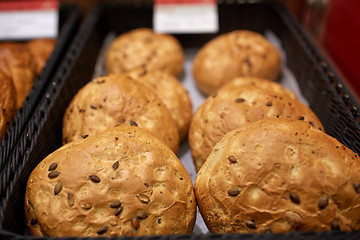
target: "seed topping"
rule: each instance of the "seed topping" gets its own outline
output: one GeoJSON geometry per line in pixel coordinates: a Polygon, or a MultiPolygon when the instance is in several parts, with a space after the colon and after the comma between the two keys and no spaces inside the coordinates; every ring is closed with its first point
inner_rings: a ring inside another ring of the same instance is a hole
{"type": "Polygon", "coordinates": [[[56,169],[58,165],[55,161],[54,163],[52,163],[49,167],[48,171],[52,171],[56,169]]]}
{"type": "Polygon", "coordinates": [[[248,228],[252,229],[256,229],[256,225],[252,219],[251,221],[247,221],[246,224],[248,228]]]}
{"type": "Polygon", "coordinates": [[[266,106],[272,106],[272,102],[270,101],[269,100],[266,104],[266,106]]]}
{"type": "Polygon", "coordinates": [[[146,203],[147,204],[150,200],[150,198],[146,195],[142,193],[137,195],[138,199],[144,203],[146,203]]]}
{"type": "Polygon", "coordinates": [[[51,171],[48,175],[49,178],[52,179],[53,179],[59,176],[60,172],[56,171],[51,171]]]}
{"type": "Polygon", "coordinates": [[[289,196],[290,196],[291,201],[297,204],[300,204],[300,198],[296,193],[292,192],[291,192],[289,196]]]}
{"type": "Polygon", "coordinates": [[[73,207],[75,202],[75,199],[73,194],[72,193],[68,193],[68,200],[67,198],[68,202],[68,205],[71,207],[73,207]]]}
{"type": "Polygon", "coordinates": [[[123,204],[119,201],[115,201],[111,202],[109,206],[112,208],[117,208],[121,206],[123,204]]]}
{"type": "Polygon", "coordinates": [[[360,194],[360,183],[353,183],[353,187],[356,193],[359,194],[360,194]]]}
{"type": "Polygon", "coordinates": [[[331,223],[331,229],[334,230],[340,230],[340,225],[338,221],[337,220],[333,220],[331,223]]]}
{"type": "Polygon", "coordinates": [[[228,160],[232,163],[237,163],[237,160],[235,156],[231,155],[229,157],[228,155],[228,160]]]}
{"type": "Polygon", "coordinates": [[[302,220],[302,216],[298,213],[294,211],[288,211],[285,213],[285,217],[288,222],[296,229],[301,224],[302,220]]]}
{"type": "Polygon", "coordinates": [[[137,214],[137,218],[140,219],[144,219],[148,217],[148,214],[145,212],[141,212],[137,214]]]}
{"type": "Polygon", "coordinates": [[[100,227],[97,231],[98,234],[101,235],[108,231],[109,227],[107,226],[104,226],[100,227]]]}
{"type": "Polygon", "coordinates": [[[137,218],[135,217],[133,217],[132,220],[132,225],[135,230],[137,230],[139,227],[139,222],[137,218]]]}
{"type": "Polygon", "coordinates": [[[240,192],[240,190],[236,188],[231,188],[233,189],[228,190],[228,195],[231,196],[237,196],[240,192]]]}
{"type": "Polygon", "coordinates": [[[123,206],[120,206],[120,207],[116,209],[115,214],[115,216],[117,216],[121,214],[123,210],[123,206]]]}
{"type": "Polygon", "coordinates": [[[328,197],[328,196],[324,194],[322,195],[321,195],[318,202],[318,206],[320,210],[321,210],[327,207],[329,198],[328,197]]]}
{"type": "Polygon", "coordinates": [[[90,203],[83,203],[81,207],[85,210],[88,210],[92,208],[92,204],[90,203]]]}
{"type": "Polygon", "coordinates": [[[59,182],[55,185],[54,190],[54,195],[56,195],[60,193],[62,189],[62,184],[63,183],[59,182]]]}
{"type": "Polygon", "coordinates": [[[94,183],[99,183],[101,181],[99,177],[96,175],[90,175],[89,177],[91,181],[96,182],[94,183]]]}
{"type": "Polygon", "coordinates": [[[135,121],[131,120],[130,121],[130,125],[133,126],[138,126],[138,125],[135,121]]]}
{"type": "Polygon", "coordinates": [[[82,138],[85,139],[90,135],[87,134],[85,135],[81,135],[82,138]]]}
{"type": "Polygon", "coordinates": [[[298,120],[304,120],[304,116],[300,116],[299,115],[298,120]]]}
{"type": "Polygon", "coordinates": [[[245,99],[243,98],[236,98],[235,101],[235,103],[241,103],[245,101],[245,99]]]}
{"type": "Polygon", "coordinates": [[[116,161],[112,166],[112,167],[115,171],[119,166],[119,161],[116,161]]]}

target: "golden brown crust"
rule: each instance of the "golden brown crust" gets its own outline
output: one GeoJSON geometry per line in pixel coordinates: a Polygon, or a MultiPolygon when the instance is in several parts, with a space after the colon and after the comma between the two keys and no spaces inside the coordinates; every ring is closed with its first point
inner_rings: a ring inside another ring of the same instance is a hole
{"type": "Polygon", "coordinates": [[[140,28],[124,33],[114,40],[108,49],[106,55],[106,66],[108,73],[125,73],[131,71],[144,69],[148,71],[161,70],[172,74],[176,76],[182,73],[183,70],[184,54],[182,47],[176,38],[167,34],[159,34],[154,32],[150,29],[144,28],[140,28]]]}
{"type": "Polygon", "coordinates": [[[206,224],[211,232],[235,232],[239,233],[258,232],[315,231],[340,230],[347,231],[360,229],[360,161],[358,156],[335,139],[302,121],[282,118],[284,119],[266,119],[229,132],[214,148],[208,159],[198,173],[195,183],[195,192],[200,211],[206,224]]]}
{"type": "Polygon", "coordinates": [[[182,142],[186,138],[188,131],[189,126],[192,116],[192,107],[190,98],[188,93],[184,87],[179,80],[172,75],[168,73],[161,71],[155,71],[149,72],[143,70],[139,71],[135,71],[128,73],[131,77],[144,85],[156,93],[156,94],[163,102],[169,110],[172,117],[175,122],[179,132],[180,142],[182,142]]]}
{"type": "Polygon", "coordinates": [[[16,95],[14,87],[12,82],[10,78],[7,76],[0,70],[0,122],[0,140],[2,139],[6,132],[10,124],[13,119],[16,112],[16,95]]]}
{"type": "Polygon", "coordinates": [[[253,78],[246,80],[246,78],[238,78],[226,84],[215,94],[208,97],[202,105],[198,108],[193,117],[190,125],[189,134],[189,145],[191,149],[193,160],[197,170],[203,165],[215,144],[228,132],[234,129],[245,125],[252,122],[266,118],[281,118],[281,117],[302,119],[303,121],[308,122],[321,129],[323,128],[321,123],[312,110],[297,100],[293,94],[279,84],[268,80],[253,78]]]}
{"type": "Polygon", "coordinates": [[[124,75],[111,75],[95,79],[83,87],[73,98],[65,113],[63,121],[63,142],[66,143],[80,138],[85,135],[92,135],[110,128],[121,125],[133,125],[145,129],[160,139],[172,149],[176,153],[179,146],[179,138],[176,126],[168,110],[161,100],[150,90],[144,86],[134,81],[129,81],[128,76],[124,75]]]}
{"type": "Polygon", "coordinates": [[[0,43],[0,69],[5,74],[12,79],[16,91],[17,101],[17,108],[20,108],[22,106],[23,102],[27,96],[33,85],[34,80],[36,76],[35,73],[36,64],[26,45],[21,43],[0,43]]]}
{"type": "Polygon", "coordinates": [[[65,145],[48,156],[34,169],[28,180],[25,198],[25,210],[27,222],[31,234],[39,236],[82,236],[80,237],[159,235],[191,233],[195,224],[196,204],[192,183],[189,175],[180,161],[168,147],[148,132],[140,128],[129,126],[121,126],[84,139],[65,145]]]}
{"type": "Polygon", "coordinates": [[[221,85],[237,77],[246,76],[250,76],[264,78],[271,80],[276,80],[280,72],[281,58],[277,49],[265,38],[260,34],[245,30],[238,30],[229,33],[223,34],[215,38],[203,46],[194,58],[193,67],[193,71],[194,79],[198,87],[204,94],[209,95],[217,91],[221,85]]]}
{"type": "Polygon", "coordinates": [[[45,65],[48,59],[54,48],[56,41],[53,39],[35,39],[28,42],[27,43],[28,48],[34,59],[36,63],[36,68],[35,70],[36,74],[40,74],[40,73],[42,69],[45,65]]]}

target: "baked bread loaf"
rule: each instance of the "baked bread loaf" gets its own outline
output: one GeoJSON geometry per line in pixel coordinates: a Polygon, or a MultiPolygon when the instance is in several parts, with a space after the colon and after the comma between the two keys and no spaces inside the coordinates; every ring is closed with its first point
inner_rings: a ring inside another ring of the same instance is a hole
{"type": "Polygon", "coordinates": [[[191,233],[195,224],[196,204],[192,183],[189,174],[174,153],[164,144],[151,134],[140,128],[129,126],[121,126],[78,141],[72,142],[60,148],[41,161],[31,174],[28,180],[25,198],[25,206],[26,220],[30,233],[37,236],[77,236],[82,237],[159,235],[191,233]]]}
{"type": "Polygon", "coordinates": [[[22,106],[23,102],[28,95],[33,85],[35,79],[41,71],[52,51],[56,41],[52,39],[36,39],[30,41],[21,43],[19,42],[8,42],[0,43],[0,71],[1,71],[12,80],[16,91],[17,105],[18,110],[22,106]]]}
{"type": "Polygon", "coordinates": [[[168,110],[161,100],[156,95],[156,94],[138,82],[132,81],[126,74],[122,75],[114,75],[106,76],[95,79],[84,86],[74,97],[66,110],[63,120],[63,143],[67,143],[71,141],[76,140],[88,135],[93,135],[107,129],[121,125],[128,125],[137,126],[145,129],[156,136],[172,149],[176,154],[179,146],[179,138],[176,126],[168,110]]]}
{"type": "Polygon", "coordinates": [[[281,64],[281,57],[279,51],[265,38],[260,34],[251,31],[243,30],[239,30],[223,34],[210,41],[202,47],[196,55],[193,62],[193,73],[194,79],[198,87],[205,95],[209,95],[217,91],[221,85],[237,77],[250,76],[264,78],[271,80],[276,80],[280,74],[281,64]]]}
{"type": "Polygon", "coordinates": [[[28,50],[28,48],[25,44],[19,43],[0,43],[0,70],[12,80],[16,91],[17,105],[18,110],[22,106],[23,102],[27,96],[33,85],[36,76],[35,72],[36,66],[34,59],[28,50]]]}
{"type": "Polygon", "coordinates": [[[16,112],[16,96],[15,89],[11,80],[11,79],[0,70],[0,93],[1,91],[0,98],[0,141],[1,141],[12,121],[16,112]]]}
{"type": "Polygon", "coordinates": [[[45,65],[50,55],[53,51],[56,41],[53,39],[35,39],[28,42],[27,43],[28,48],[34,59],[36,63],[36,68],[35,70],[36,74],[40,74],[41,71],[45,65]]]}
{"type": "Polygon", "coordinates": [[[106,53],[106,67],[109,74],[114,73],[118,74],[141,69],[149,71],[160,70],[167,72],[176,76],[182,73],[183,70],[184,54],[182,47],[176,38],[167,34],[161,34],[153,32],[151,29],[144,28],[140,28],[125,33],[116,38],[109,47],[106,53]]]}
{"type": "Polygon", "coordinates": [[[255,78],[245,79],[247,78],[237,78],[232,81],[224,85],[217,93],[210,96],[203,103],[196,111],[192,119],[190,126],[188,139],[194,163],[197,170],[198,171],[205,161],[212,150],[213,146],[228,132],[234,129],[264,118],[279,118],[283,117],[300,119],[313,125],[320,129],[323,129],[322,124],[310,108],[309,108],[296,99],[294,94],[277,83],[268,80],[255,78]]]}
{"type": "Polygon", "coordinates": [[[135,80],[141,83],[156,93],[156,94],[169,110],[172,117],[176,124],[179,133],[180,141],[181,142],[186,138],[188,131],[189,126],[192,116],[192,107],[190,97],[188,93],[184,87],[179,80],[172,75],[168,73],[161,71],[157,70],[150,72],[143,70],[138,71],[133,71],[129,73],[129,76],[135,80]]]}
{"type": "Polygon", "coordinates": [[[345,231],[360,230],[360,161],[358,155],[333,138],[321,131],[302,121],[282,118],[283,119],[267,119],[250,124],[243,128],[233,130],[227,134],[214,148],[208,159],[198,173],[195,182],[195,193],[201,214],[207,226],[211,232],[222,233],[227,232],[246,233],[302,231],[317,231],[340,230],[345,231]]]}

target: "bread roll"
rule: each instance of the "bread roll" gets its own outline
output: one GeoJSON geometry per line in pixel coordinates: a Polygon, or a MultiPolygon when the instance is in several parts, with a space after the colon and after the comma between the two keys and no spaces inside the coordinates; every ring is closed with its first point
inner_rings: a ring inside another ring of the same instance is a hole
{"type": "Polygon", "coordinates": [[[108,73],[124,73],[135,70],[148,70],[146,71],[161,70],[167,72],[176,76],[182,73],[183,70],[184,54],[182,47],[176,38],[167,34],[161,34],[153,32],[151,29],[144,28],[140,28],[125,33],[116,38],[109,47],[106,54],[106,66],[108,73]]]}
{"type": "Polygon", "coordinates": [[[33,85],[34,80],[36,76],[35,71],[36,67],[36,63],[33,57],[30,53],[27,46],[21,43],[7,43],[0,43],[0,69],[7,76],[12,79],[16,92],[17,101],[17,108],[20,108],[22,106],[23,102],[27,96],[33,85]]]}
{"type": "Polygon", "coordinates": [[[198,87],[205,95],[209,95],[215,92],[225,83],[237,77],[250,76],[269,79],[270,80],[276,80],[280,74],[281,62],[281,57],[279,51],[265,38],[260,34],[251,31],[243,30],[238,30],[226,34],[222,34],[210,41],[202,47],[196,55],[193,62],[193,73],[194,79],[198,87]]]}
{"type": "Polygon", "coordinates": [[[26,220],[30,233],[37,236],[75,236],[80,237],[125,236],[183,234],[192,232],[195,223],[196,205],[192,182],[188,173],[174,153],[164,144],[155,137],[143,129],[131,126],[121,126],[65,145],[42,160],[29,176],[25,197],[25,206],[26,220]]]}
{"type": "Polygon", "coordinates": [[[244,233],[303,231],[317,231],[340,230],[345,231],[360,230],[360,161],[358,155],[330,136],[306,123],[295,119],[278,118],[261,120],[230,132],[216,145],[205,163],[198,173],[195,183],[195,192],[201,214],[210,232],[223,233],[227,232],[244,233]]]}
{"type": "Polygon", "coordinates": [[[196,169],[199,170],[212,150],[213,146],[228,132],[234,129],[264,118],[279,118],[283,117],[300,119],[313,125],[323,130],[322,124],[310,108],[309,108],[296,99],[294,94],[279,84],[268,80],[253,78],[249,79],[243,78],[238,78],[226,84],[215,94],[208,97],[202,105],[198,108],[193,117],[190,125],[189,134],[189,144],[196,169]]]}
{"type": "Polygon", "coordinates": [[[168,73],[161,71],[154,71],[150,72],[142,70],[140,71],[134,71],[129,73],[129,76],[133,79],[141,83],[156,93],[156,94],[169,110],[172,117],[176,124],[179,134],[180,142],[186,138],[188,131],[189,126],[192,116],[192,108],[190,96],[184,87],[179,80],[172,75],[168,73]]]}
{"type": "Polygon", "coordinates": [[[11,79],[0,70],[0,93],[1,91],[0,98],[0,141],[1,141],[12,121],[16,112],[16,96],[15,89],[11,80],[11,79]]]}
{"type": "Polygon", "coordinates": [[[176,154],[179,146],[179,138],[176,126],[168,110],[162,101],[156,95],[156,94],[141,84],[130,79],[125,75],[112,75],[98,78],[85,85],[73,98],[65,113],[63,120],[63,144],[75,140],[76,140],[88,135],[93,135],[105,130],[121,125],[131,125],[140,127],[145,129],[156,136],[171,148],[176,154]]]}
{"type": "Polygon", "coordinates": [[[45,65],[48,59],[53,51],[56,41],[53,39],[35,39],[28,42],[27,43],[28,48],[34,59],[36,63],[36,68],[35,70],[36,74],[40,74],[41,71],[45,65]]]}

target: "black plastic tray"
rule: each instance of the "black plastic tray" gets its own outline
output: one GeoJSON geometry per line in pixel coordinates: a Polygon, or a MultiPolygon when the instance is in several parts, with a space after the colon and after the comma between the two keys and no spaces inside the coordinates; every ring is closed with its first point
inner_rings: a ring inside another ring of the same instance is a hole
{"type": "MultiPolygon", "coordinates": [[[[114,31],[118,34],[139,27],[152,27],[152,18],[153,8],[151,3],[135,1],[137,3],[100,4],[90,12],[62,62],[33,115],[14,151],[0,175],[0,237],[11,239],[46,239],[27,236],[23,203],[27,180],[31,172],[41,160],[53,151],[61,146],[61,138],[62,118],[66,108],[77,91],[90,80],[93,74],[95,64],[104,40],[108,33],[114,31]]],[[[358,105],[340,79],[319,52],[284,6],[279,3],[271,1],[258,2],[241,0],[240,2],[228,1],[219,3],[220,32],[216,34],[175,34],[185,48],[200,47],[216,35],[236,29],[247,29],[263,33],[267,29],[271,29],[282,41],[284,50],[287,56],[287,64],[289,68],[295,75],[303,95],[322,122],[328,134],[332,135],[356,152],[360,154],[360,129],[358,121],[360,114],[358,105]]],[[[135,238],[140,239],[267,239],[360,239],[360,232],[334,232],[317,233],[307,232],[294,232],[286,234],[198,234],[174,236],[156,236],[135,238]]],[[[68,240],[79,238],[64,238],[68,240]]]]}
{"type": "Polygon", "coordinates": [[[24,101],[22,106],[18,111],[15,116],[2,140],[0,142],[0,168],[1,170],[9,157],[21,134],[24,129],[40,98],[56,69],[60,63],[66,49],[69,45],[79,26],[80,9],[75,5],[61,5],[59,13],[59,32],[55,46],[45,66],[35,80],[32,88],[24,101]]]}

